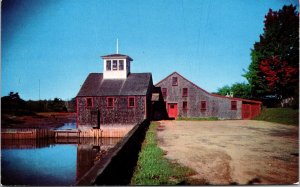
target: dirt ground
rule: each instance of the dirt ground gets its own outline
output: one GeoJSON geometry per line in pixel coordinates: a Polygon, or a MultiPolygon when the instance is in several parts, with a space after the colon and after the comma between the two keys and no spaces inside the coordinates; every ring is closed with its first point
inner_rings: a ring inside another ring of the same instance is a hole
{"type": "Polygon", "coordinates": [[[233,184],[292,184],[299,181],[298,177],[299,175],[299,148],[298,127],[253,120],[226,120],[224,121],[161,121],[157,132],[159,145],[166,153],[166,157],[179,163],[195,170],[197,174],[189,177],[196,181],[198,180],[205,181],[210,184],[220,185],[233,184]]]}
{"type": "Polygon", "coordinates": [[[34,115],[30,115],[19,116],[8,114],[1,114],[1,128],[38,128],[47,129],[56,128],[61,126],[65,123],[72,123],[76,122],[76,113],[58,112],[45,112],[43,113],[38,113],[34,115]]]}

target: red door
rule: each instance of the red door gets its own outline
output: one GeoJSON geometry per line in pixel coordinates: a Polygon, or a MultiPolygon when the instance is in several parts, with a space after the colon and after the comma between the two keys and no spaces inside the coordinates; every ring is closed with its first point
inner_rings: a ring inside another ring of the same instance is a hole
{"type": "Polygon", "coordinates": [[[178,114],[178,110],[177,103],[169,103],[168,106],[168,114],[169,118],[176,118],[178,114]]]}
{"type": "Polygon", "coordinates": [[[242,104],[242,118],[245,119],[251,119],[251,105],[249,104],[242,104]]]}

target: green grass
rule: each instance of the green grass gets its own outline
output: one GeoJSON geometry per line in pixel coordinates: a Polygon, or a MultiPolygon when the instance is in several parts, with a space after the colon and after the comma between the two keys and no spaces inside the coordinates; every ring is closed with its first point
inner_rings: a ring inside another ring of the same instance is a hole
{"type": "Polygon", "coordinates": [[[184,121],[214,121],[219,119],[217,117],[213,117],[199,118],[187,118],[179,117],[175,120],[184,121]]]}
{"type": "Polygon", "coordinates": [[[156,131],[158,124],[157,122],[152,122],[150,125],[148,130],[146,134],[145,140],[143,143],[141,152],[139,153],[139,157],[137,166],[133,176],[131,180],[131,185],[165,185],[186,184],[188,180],[186,179],[190,175],[195,174],[195,172],[187,167],[183,167],[176,163],[174,163],[164,158],[164,151],[157,146],[157,142],[156,131]]]}
{"type": "Polygon", "coordinates": [[[260,120],[264,121],[273,122],[284,124],[293,125],[298,125],[299,121],[299,117],[298,119],[299,114],[299,110],[288,108],[263,108],[260,115],[254,118],[254,120],[260,120]]]}

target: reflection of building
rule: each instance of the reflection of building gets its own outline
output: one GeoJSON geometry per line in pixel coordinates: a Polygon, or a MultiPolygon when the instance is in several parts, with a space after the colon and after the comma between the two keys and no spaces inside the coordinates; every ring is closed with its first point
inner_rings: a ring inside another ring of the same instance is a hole
{"type": "Polygon", "coordinates": [[[256,116],[260,113],[261,102],[243,99],[239,98],[227,97],[211,94],[204,90],[199,87],[176,72],[174,72],[158,83],[154,86],[161,88],[162,94],[166,103],[166,108],[168,112],[169,117],[173,117],[175,118],[179,116],[184,117],[214,117],[226,119],[250,119],[256,116]]]}
{"type": "Polygon", "coordinates": [[[77,181],[94,165],[95,161],[101,159],[100,157],[101,155],[107,153],[105,152],[112,148],[122,139],[120,138],[102,138],[98,139],[92,138],[83,138],[85,139],[80,139],[80,143],[77,146],[77,151],[76,172],[76,179],[77,181]]]}
{"type": "Polygon", "coordinates": [[[151,73],[131,73],[130,69],[132,58],[126,55],[116,54],[102,56],[104,69],[103,73],[90,73],[77,95],[77,123],[79,127],[87,127],[85,128],[97,127],[104,124],[135,124],[149,117],[150,109],[152,88],[153,86],[152,77],[151,73]]]}

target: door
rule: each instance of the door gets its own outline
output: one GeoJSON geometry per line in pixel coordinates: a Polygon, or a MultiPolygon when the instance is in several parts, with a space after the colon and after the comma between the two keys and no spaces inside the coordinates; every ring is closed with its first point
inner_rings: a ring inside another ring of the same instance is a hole
{"type": "Polygon", "coordinates": [[[242,118],[245,119],[251,119],[251,105],[249,104],[242,104],[242,118]]]}
{"type": "Polygon", "coordinates": [[[176,118],[178,114],[178,110],[177,103],[168,103],[168,114],[169,118],[176,118]]]}

